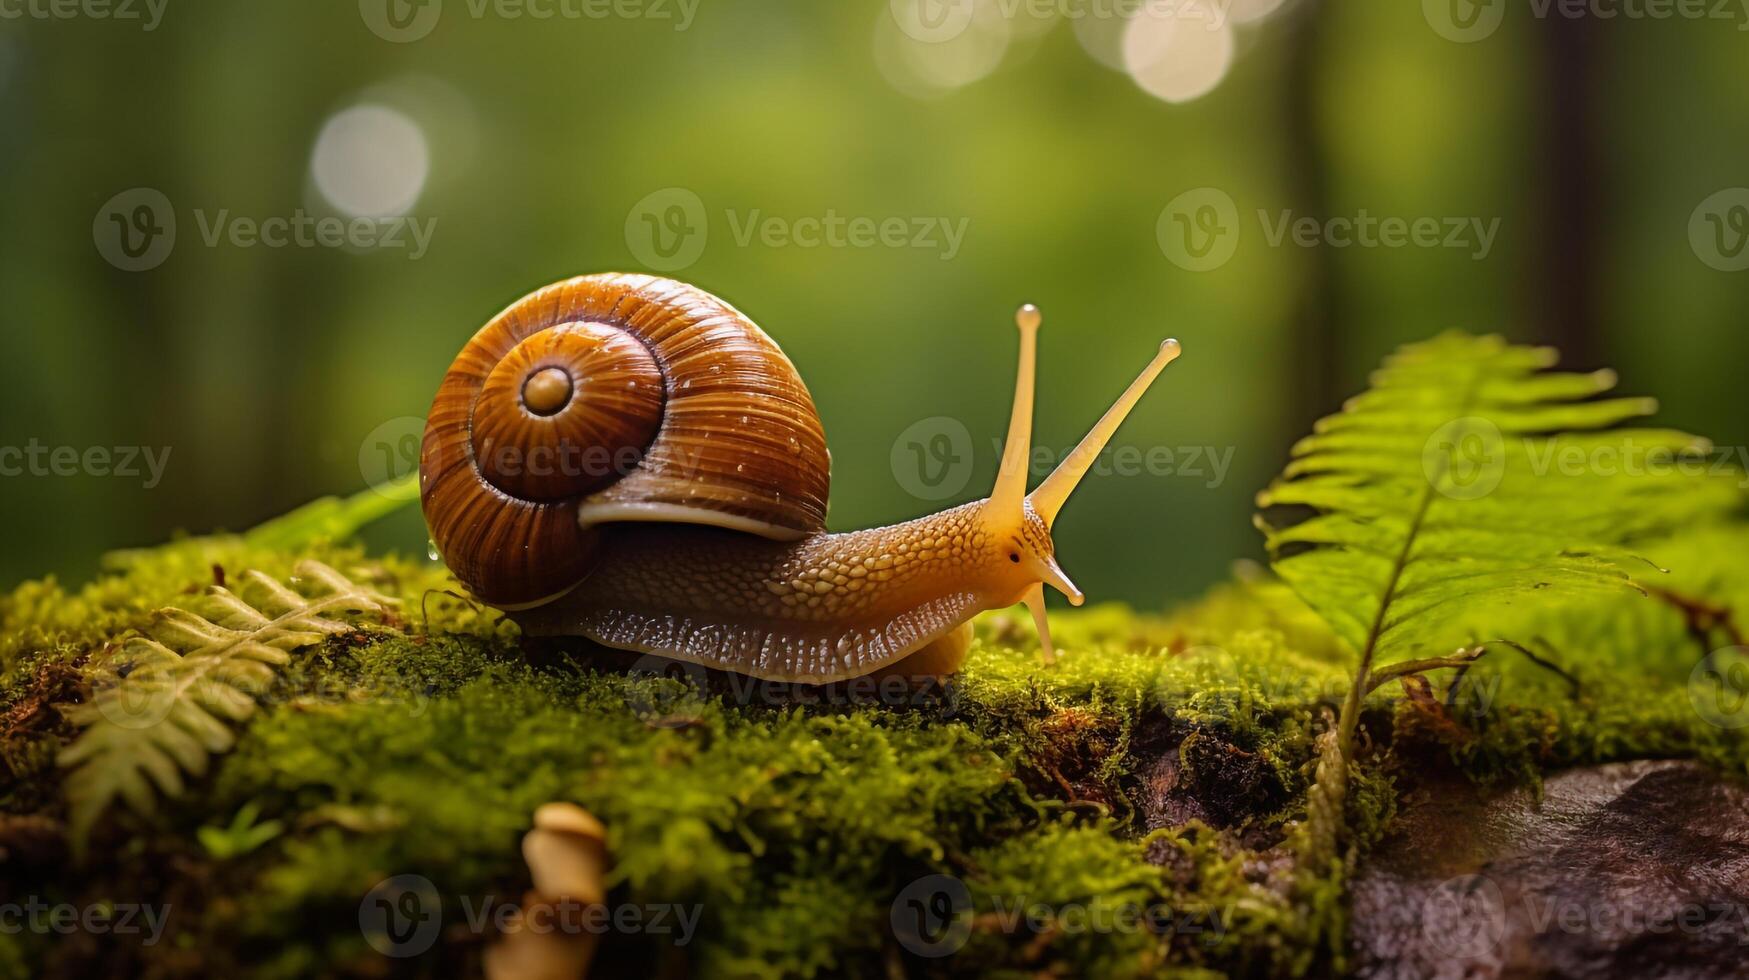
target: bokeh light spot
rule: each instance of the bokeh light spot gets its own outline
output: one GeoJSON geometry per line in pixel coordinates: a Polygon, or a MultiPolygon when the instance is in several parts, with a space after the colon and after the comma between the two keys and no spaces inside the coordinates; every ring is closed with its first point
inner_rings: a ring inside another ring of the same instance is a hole
{"type": "Polygon", "coordinates": [[[877,20],[873,54],[878,68],[892,87],[919,98],[939,95],[976,82],[992,73],[1000,64],[1011,42],[1012,25],[998,0],[954,0],[957,6],[971,4],[969,20],[956,30],[943,30],[924,40],[905,27],[892,13],[884,9],[877,20]]]}
{"type": "Polygon", "coordinates": [[[400,111],[382,105],[366,104],[343,109],[327,120],[316,141],[311,164],[312,179],[323,197],[337,210],[354,217],[381,217],[406,214],[417,201],[429,175],[429,153],[426,137],[417,123],[400,111]]]}
{"type": "Polygon", "coordinates": [[[1087,54],[1105,67],[1124,72],[1123,39],[1128,20],[1124,13],[1127,7],[1121,4],[1089,4],[1070,20],[1072,29],[1079,44],[1087,54]]]}
{"type": "Polygon", "coordinates": [[[1233,60],[1236,45],[1230,21],[1208,5],[1183,3],[1179,0],[1152,0],[1130,18],[1123,36],[1123,57],[1126,70],[1140,88],[1165,101],[1178,103],[1190,101],[1210,92],[1222,82],[1233,60]]]}

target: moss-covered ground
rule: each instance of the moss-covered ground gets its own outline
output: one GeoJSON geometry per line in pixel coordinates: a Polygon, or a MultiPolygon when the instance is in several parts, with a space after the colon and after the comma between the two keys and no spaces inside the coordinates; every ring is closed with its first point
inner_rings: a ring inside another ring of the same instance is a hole
{"type": "Polygon", "coordinates": [[[0,602],[0,908],[167,906],[160,937],[0,920],[0,976],[363,976],[476,974],[494,928],[469,923],[480,901],[515,902],[530,885],[519,842],[539,804],[573,800],[605,822],[613,863],[609,906],[697,915],[690,935],[646,925],[608,933],[596,965],[600,975],[1133,976],[1323,972],[1342,966],[1342,873],[1385,829],[1400,798],[1429,767],[1485,781],[1530,781],[1560,765],[1640,757],[1693,757],[1730,771],[1749,772],[1749,732],[1696,705],[1719,677],[1695,666],[1749,612],[1748,529],[1700,528],[1660,552],[1669,594],[1520,610],[1514,620],[1474,624],[1469,640],[1514,636],[1568,676],[1501,646],[1454,683],[1451,670],[1382,687],[1369,702],[1359,771],[1348,799],[1345,863],[1312,869],[1295,856],[1316,743],[1345,691],[1349,659],[1318,621],[1260,569],[1242,569],[1198,602],[1158,614],[1108,606],[1054,616],[1060,659],[1047,665],[1022,615],[986,614],[962,675],[937,691],[796,690],[712,676],[703,684],[624,668],[624,659],[578,645],[526,649],[502,615],[459,598],[439,565],[326,542],[306,524],[116,555],[92,584],[25,583],[0,602]],[[401,601],[398,615],[294,652],[226,752],[146,814],[111,806],[83,842],[70,833],[61,750],[76,733],[62,709],[89,696],[92,671],[162,606],[192,604],[205,586],[252,568],[283,579],[301,557],[314,557],[401,601]],[[360,926],[361,904],[382,879],[423,875],[441,898],[442,931],[424,955],[396,959],[377,952],[360,926]]]}

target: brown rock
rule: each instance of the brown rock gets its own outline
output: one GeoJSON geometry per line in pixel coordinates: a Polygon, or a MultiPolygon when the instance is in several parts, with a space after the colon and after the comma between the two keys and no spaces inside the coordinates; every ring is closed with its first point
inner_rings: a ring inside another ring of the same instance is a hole
{"type": "Polygon", "coordinates": [[[1549,778],[1540,805],[1529,790],[1484,793],[1460,781],[1430,787],[1424,800],[1405,808],[1388,837],[1362,865],[1352,886],[1352,942],[1356,975],[1385,978],[1604,977],[1741,977],[1749,975],[1749,786],[1693,763],[1644,761],[1570,770],[1549,778]]]}

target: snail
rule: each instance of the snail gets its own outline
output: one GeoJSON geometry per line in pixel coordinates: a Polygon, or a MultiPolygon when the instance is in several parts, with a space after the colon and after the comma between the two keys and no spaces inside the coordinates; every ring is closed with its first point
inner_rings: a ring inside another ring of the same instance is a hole
{"type": "Polygon", "coordinates": [[[529,636],[582,636],[613,648],[657,655],[766,680],[823,684],[871,675],[935,679],[957,671],[971,643],[970,619],[982,610],[1027,604],[1047,658],[1053,654],[1043,596],[1047,583],[1079,606],[1084,596],[1057,564],[1050,530],[1060,510],[1115,430],[1180,347],[1170,339],[1070,455],[1031,493],[1026,492],[1039,312],[1029,304],[1019,309],[1020,361],[1009,434],[991,496],[890,527],[835,533],[825,531],[830,456],[811,396],[788,357],[758,326],[723,300],[682,282],[642,275],[600,274],[560,281],[520,299],[481,328],[459,354],[437,390],[421,447],[420,498],[436,550],[472,595],[507,612],[529,636]]]}

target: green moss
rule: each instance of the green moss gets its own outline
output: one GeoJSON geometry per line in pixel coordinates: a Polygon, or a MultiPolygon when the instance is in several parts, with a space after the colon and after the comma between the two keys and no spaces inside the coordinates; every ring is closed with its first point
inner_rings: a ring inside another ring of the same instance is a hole
{"type": "MultiPolygon", "coordinates": [[[[962,677],[941,695],[849,704],[733,682],[701,693],[677,681],[593,668],[594,655],[528,658],[499,614],[443,593],[454,585],[430,562],[368,556],[280,526],[276,534],[192,539],[112,559],[106,576],[78,590],[30,582],[0,601],[0,702],[8,713],[0,749],[9,771],[0,840],[48,824],[39,860],[9,866],[5,893],[76,902],[158,900],[174,905],[165,941],[148,947],[0,935],[0,976],[119,963],[167,974],[291,976],[388,968],[358,928],[360,901],[384,877],[417,873],[434,884],[449,931],[414,969],[440,974],[473,972],[493,930],[469,927],[469,911],[487,899],[515,903],[529,884],[518,844],[539,804],[577,801],[609,827],[614,905],[696,908],[697,935],[613,934],[601,955],[631,972],[685,966],[705,976],[1142,974],[1298,973],[1339,961],[1344,861],[1320,870],[1295,863],[1315,743],[1347,686],[1345,650],[1280,585],[1245,577],[1170,615],[1101,607],[1058,616],[1059,662],[1043,664],[1029,625],[1007,612],[984,616],[962,677]],[[347,635],[298,653],[208,775],[146,817],[117,809],[100,822],[89,861],[71,871],[53,830],[66,811],[52,752],[70,735],[53,706],[79,698],[85,663],[163,604],[187,603],[216,576],[254,567],[279,576],[310,555],[402,600],[399,628],[347,635]],[[963,950],[946,957],[922,957],[894,934],[895,901],[938,874],[965,887],[963,950]]],[[[1658,600],[1526,610],[1521,621],[1480,624],[1472,639],[1528,635],[1581,681],[1576,697],[1562,678],[1503,648],[1489,654],[1450,692],[1449,675],[1383,687],[1367,704],[1364,751],[1349,794],[1345,823],[1357,851],[1386,834],[1401,783],[1435,760],[1480,780],[1531,779],[1557,765],[1645,756],[1688,756],[1742,772],[1749,763],[1743,735],[1708,723],[1690,705],[1688,682],[1700,642],[1674,604],[1658,600]]],[[[1749,542],[1742,528],[1701,530],[1669,550],[1692,559],[1671,585],[1730,606],[1749,599],[1749,581],[1720,552],[1749,542]]]]}

